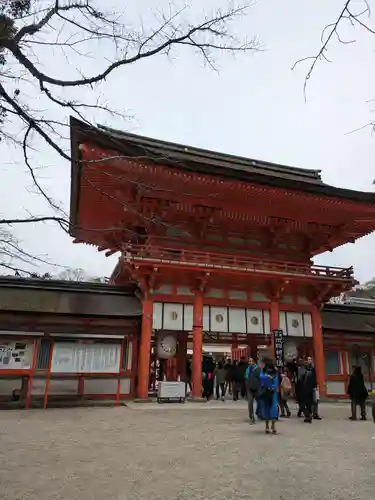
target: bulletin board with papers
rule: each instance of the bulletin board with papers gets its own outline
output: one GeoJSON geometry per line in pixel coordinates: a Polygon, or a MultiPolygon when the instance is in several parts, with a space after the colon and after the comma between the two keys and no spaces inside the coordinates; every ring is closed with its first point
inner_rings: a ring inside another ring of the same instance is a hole
{"type": "Polygon", "coordinates": [[[100,343],[84,344],[72,342],[58,342],[54,344],[52,356],[51,369],[51,373],[93,373],[119,373],[120,368],[121,344],[109,343],[100,343]]]}

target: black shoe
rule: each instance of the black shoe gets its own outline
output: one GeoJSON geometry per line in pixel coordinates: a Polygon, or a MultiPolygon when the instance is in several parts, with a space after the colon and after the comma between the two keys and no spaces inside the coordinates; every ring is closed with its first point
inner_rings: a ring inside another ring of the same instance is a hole
{"type": "Polygon", "coordinates": [[[357,419],[357,418],[352,416],[348,418],[351,420],[354,421],[358,420],[357,419]]]}
{"type": "Polygon", "coordinates": [[[282,418],[285,418],[286,417],[285,413],[284,413],[280,414],[281,419],[282,418]]]}
{"type": "Polygon", "coordinates": [[[302,412],[300,411],[299,410],[297,414],[298,418],[301,418],[302,416],[302,412]]]}
{"type": "Polygon", "coordinates": [[[291,412],[287,413],[286,417],[289,418],[291,417],[291,413],[289,413],[291,412]]]}
{"type": "Polygon", "coordinates": [[[367,421],[367,417],[361,417],[361,421],[367,421]]]}
{"type": "Polygon", "coordinates": [[[305,418],[304,421],[304,423],[310,423],[311,425],[312,421],[312,420],[308,418],[305,418]]]}
{"type": "Polygon", "coordinates": [[[322,420],[322,418],[318,415],[314,415],[313,419],[314,418],[316,420],[322,420]]]}

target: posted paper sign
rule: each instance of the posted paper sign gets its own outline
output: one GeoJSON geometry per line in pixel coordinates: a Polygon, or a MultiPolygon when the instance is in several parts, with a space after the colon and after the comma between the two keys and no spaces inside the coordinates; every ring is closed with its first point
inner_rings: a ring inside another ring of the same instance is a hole
{"type": "Polygon", "coordinates": [[[103,343],[89,344],[69,343],[62,342],[60,343],[55,343],[53,349],[51,369],[51,373],[118,373],[120,369],[121,344],[107,344],[103,343]]]}
{"type": "Polygon", "coordinates": [[[34,343],[29,341],[19,340],[0,340],[0,370],[30,370],[32,366],[34,343]]]}

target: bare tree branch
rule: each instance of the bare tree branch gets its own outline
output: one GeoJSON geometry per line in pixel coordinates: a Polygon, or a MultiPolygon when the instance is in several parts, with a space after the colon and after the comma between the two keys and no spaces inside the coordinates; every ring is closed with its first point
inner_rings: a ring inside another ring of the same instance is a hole
{"type": "Polygon", "coordinates": [[[356,24],[359,25],[370,33],[375,35],[375,31],[360,19],[364,16],[370,16],[371,10],[367,0],[362,0],[365,6],[363,10],[358,13],[354,13],[350,8],[353,3],[353,0],[346,0],[336,20],[332,23],[326,25],[321,34],[321,47],[316,55],[305,57],[296,61],[291,69],[293,70],[301,63],[308,61],[312,61],[305,76],[303,90],[305,101],[307,100],[307,96],[306,92],[308,83],[319,61],[323,60],[327,62],[331,62],[326,55],[330,44],[334,36],[340,44],[350,44],[355,42],[355,40],[343,40],[339,32],[340,25],[345,21],[349,22],[352,27],[356,24]]]}
{"type": "MultiPolygon", "coordinates": [[[[32,223],[57,223],[66,233],[69,229],[69,222],[59,203],[52,198],[37,175],[32,159],[32,152],[38,151],[40,143],[49,148],[64,160],[71,161],[68,147],[66,110],[90,124],[94,111],[125,118],[125,112],[111,108],[97,96],[97,85],[116,72],[158,55],[170,56],[172,49],[194,49],[211,68],[215,70],[214,54],[226,52],[235,53],[259,50],[260,46],[256,38],[239,40],[230,29],[231,22],[248,11],[248,5],[238,6],[230,3],[227,10],[213,12],[212,16],[205,15],[197,20],[187,21],[184,15],[189,13],[189,6],[178,8],[171,3],[168,11],[154,11],[154,21],[133,26],[128,24],[127,13],[105,13],[94,6],[102,3],[91,0],[1,0],[0,5],[0,139],[9,140],[21,148],[24,164],[37,191],[47,203],[52,213],[34,217],[0,219],[0,228],[32,223]],[[58,60],[52,65],[46,57],[47,51],[54,49],[69,62],[63,77],[59,77],[60,66],[58,60]],[[84,60],[91,57],[95,58],[97,73],[86,75],[84,69],[84,60]],[[102,57],[92,50],[97,43],[106,44],[106,55],[102,57]],[[47,102],[46,109],[30,107],[35,97],[43,103],[47,102]],[[80,97],[72,99],[69,93],[70,89],[84,89],[80,97]],[[78,62],[71,64],[71,58],[78,62]]],[[[32,254],[13,241],[4,250],[5,264],[16,271],[19,267],[8,259],[18,259],[22,263],[29,258],[32,263],[32,254]]],[[[91,231],[128,231],[120,227],[87,229],[91,231]]],[[[139,188],[144,189],[150,188],[140,183],[139,188]]],[[[152,219],[149,223],[163,223],[152,219]]]]}

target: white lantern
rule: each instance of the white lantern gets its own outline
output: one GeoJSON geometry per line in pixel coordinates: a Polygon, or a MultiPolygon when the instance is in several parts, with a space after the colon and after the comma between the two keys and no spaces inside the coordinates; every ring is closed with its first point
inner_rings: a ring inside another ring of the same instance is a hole
{"type": "Polygon", "coordinates": [[[293,359],[298,357],[298,351],[297,346],[295,342],[291,340],[285,339],[284,344],[284,358],[286,361],[290,361],[293,359]]]}
{"type": "Polygon", "coordinates": [[[177,349],[177,344],[176,337],[172,335],[168,334],[165,335],[161,334],[157,336],[156,351],[156,355],[158,359],[168,359],[172,358],[176,355],[177,349]]]}

